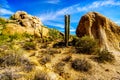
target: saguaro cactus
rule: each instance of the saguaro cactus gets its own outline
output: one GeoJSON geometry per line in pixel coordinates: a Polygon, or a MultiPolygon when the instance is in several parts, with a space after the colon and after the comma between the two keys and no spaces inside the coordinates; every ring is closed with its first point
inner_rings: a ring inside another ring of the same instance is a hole
{"type": "Polygon", "coordinates": [[[68,15],[68,40],[69,42],[70,32],[70,15],[68,15]]]}
{"type": "Polygon", "coordinates": [[[70,27],[70,15],[65,15],[65,45],[67,48],[69,39],[70,27]]]}

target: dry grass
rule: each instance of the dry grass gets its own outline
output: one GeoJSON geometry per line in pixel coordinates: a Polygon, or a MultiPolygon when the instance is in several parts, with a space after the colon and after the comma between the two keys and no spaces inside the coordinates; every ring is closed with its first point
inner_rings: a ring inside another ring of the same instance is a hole
{"type": "Polygon", "coordinates": [[[87,60],[83,59],[77,59],[73,60],[71,64],[72,68],[76,70],[77,71],[85,72],[89,71],[92,67],[92,66],[87,60]]]}
{"type": "Polygon", "coordinates": [[[51,55],[44,55],[39,61],[40,64],[44,65],[49,62],[51,61],[51,55]]]}
{"type": "Polygon", "coordinates": [[[55,72],[57,72],[60,76],[64,73],[64,69],[65,63],[63,62],[59,62],[53,67],[55,68],[55,72]]]}
{"type": "Polygon", "coordinates": [[[48,73],[46,73],[42,71],[38,71],[40,72],[36,72],[35,75],[34,80],[49,80],[49,78],[47,74],[48,73]]]}
{"type": "Polygon", "coordinates": [[[97,53],[97,57],[94,58],[97,62],[102,63],[109,62],[110,63],[114,61],[115,59],[114,55],[112,55],[112,53],[107,50],[102,50],[104,51],[100,51],[97,53]]]}
{"type": "Polygon", "coordinates": [[[21,65],[21,61],[20,61],[22,57],[22,53],[20,54],[16,53],[15,51],[9,50],[9,51],[1,53],[0,56],[0,66],[16,66],[21,65]]]}

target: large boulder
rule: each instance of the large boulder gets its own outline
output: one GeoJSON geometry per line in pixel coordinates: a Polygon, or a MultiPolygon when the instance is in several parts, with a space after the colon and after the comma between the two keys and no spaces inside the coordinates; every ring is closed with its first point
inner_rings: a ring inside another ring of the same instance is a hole
{"type": "Polygon", "coordinates": [[[90,12],[88,13],[83,16],[82,16],[77,28],[76,33],[78,37],[83,37],[81,36],[87,35],[94,39],[98,41],[99,47],[102,49],[106,49],[110,51],[116,50],[120,50],[120,26],[119,26],[113,22],[109,19],[102,15],[96,12],[90,12]]]}
{"type": "Polygon", "coordinates": [[[3,31],[3,34],[7,34],[8,32],[8,34],[21,33],[27,32],[28,33],[34,35],[34,32],[36,36],[41,37],[41,33],[42,35],[42,37],[48,37],[49,29],[45,27],[44,26],[40,20],[40,19],[34,16],[30,15],[23,11],[18,11],[13,15],[11,16],[11,20],[6,21],[9,23],[5,25],[7,26],[6,27],[3,31]]]}

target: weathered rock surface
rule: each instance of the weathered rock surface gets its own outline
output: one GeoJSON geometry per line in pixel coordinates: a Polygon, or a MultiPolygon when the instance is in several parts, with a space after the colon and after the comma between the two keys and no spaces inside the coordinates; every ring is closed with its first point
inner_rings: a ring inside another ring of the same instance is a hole
{"type": "Polygon", "coordinates": [[[32,35],[34,35],[34,32],[36,36],[41,37],[41,33],[43,37],[44,36],[47,37],[49,32],[48,28],[44,27],[42,26],[44,26],[40,20],[40,19],[34,16],[32,16],[23,11],[18,11],[13,15],[11,16],[11,20],[6,21],[9,23],[7,24],[6,25],[6,29],[3,30],[3,34],[9,33],[10,34],[18,33],[22,33],[26,32],[32,35]]]}
{"type": "Polygon", "coordinates": [[[108,49],[110,51],[116,50],[120,50],[120,26],[119,26],[113,22],[109,19],[102,15],[96,12],[90,12],[88,13],[83,16],[82,16],[77,28],[76,33],[78,37],[83,37],[81,36],[87,35],[97,40],[98,40],[100,48],[103,49],[108,49]]]}

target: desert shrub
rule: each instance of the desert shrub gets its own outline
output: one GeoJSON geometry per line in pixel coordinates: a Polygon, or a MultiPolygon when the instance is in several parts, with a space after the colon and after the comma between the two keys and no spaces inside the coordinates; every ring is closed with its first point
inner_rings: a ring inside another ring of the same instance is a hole
{"type": "Polygon", "coordinates": [[[87,60],[83,59],[76,59],[72,61],[71,65],[74,70],[79,71],[85,72],[89,71],[92,67],[92,66],[87,60]]]}
{"type": "Polygon", "coordinates": [[[33,38],[33,35],[29,34],[25,32],[21,35],[26,38],[31,38],[29,39],[33,38]]]}
{"type": "Polygon", "coordinates": [[[61,34],[58,30],[54,29],[50,29],[49,34],[51,40],[60,39],[62,39],[63,38],[62,33],[61,34]]]}
{"type": "Polygon", "coordinates": [[[0,17],[0,34],[2,34],[2,30],[5,28],[6,20],[6,19],[0,17]]]}
{"type": "Polygon", "coordinates": [[[5,18],[1,18],[0,16],[0,24],[5,24],[6,23],[6,19],[5,18]]]}
{"type": "Polygon", "coordinates": [[[7,72],[3,72],[5,73],[1,74],[0,80],[14,80],[13,77],[13,73],[9,71],[7,72]]]}
{"type": "Polygon", "coordinates": [[[63,62],[59,62],[54,66],[55,72],[56,72],[60,75],[62,75],[63,72],[64,74],[64,69],[65,63],[63,62]]]}
{"type": "Polygon", "coordinates": [[[44,43],[49,42],[53,40],[49,37],[43,37],[45,38],[41,38],[41,42],[42,42],[44,43]]]}
{"type": "Polygon", "coordinates": [[[65,47],[65,42],[58,42],[54,44],[53,47],[54,48],[58,48],[65,47]]]}
{"type": "Polygon", "coordinates": [[[45,65],[46,63],[51,61],[51,56],[50,55],[46,55],[40,59],[39,62],[40,64],[45,65]]]}
{"type": "Polygon", "coordinates": [[[27,72],[33,71],[35,69],[35,65],[30,62],[29,62],[25,64],[22,64],[23,68],[24,71],[27,72]]]}
{"type": "Polygon", "coordinates": [[[105,50],[99,51],[95,54],[97,54],[97,57],[95,57],[95,60],[101,63],[109,62],[113,62],[115,59],[114,55],[110,54],[112,53],[110,52],[109,51],[104,49],[105,50]]]}
{"type": "Polygon", "coordinates": [[[8,69],[4,69],[6,70],[0,74],[0,80],[16,80],[22,77],[22,75],[21,74],[17,74],[17,73],[16,69],[10,68],[6,68],[8,69]]]}
{"type": "Polygon", "coordinates": [[[87,36],[85,36],[81,38],[76,42],[75,46],[78,53],[92,54],[96,49],[97,47],[97,42],[91,38],[87,36]]]}
{"type": "Polygon", "coordinates": [[[78,42],[80,38],[76,36],[72,36],[71,45],[75,46],[77,42],[77,40],[78,42]]]}
{"type": "Polygon", "coordinates": [[[21,64],[21,62],[20,64],[21,54],[18,54],[13,51],[7,51],[9,52],[4,52],[0,54],[0,66],[17,66],[21,64]]]}
{"type": "Polygon", "coordinates": [[[0,41],[1,43],[8,42],[12,42],[14,40],[20,40],[25,38],[22,34],[16,33],[12,34],[14,35],[6,34],[1,34],[0,37],[0,41]]]}
{"type": "Polygon", "coordinates": [[[70,61],[72,57],[70,56],[66,56],[66,57],[62,59],[62,61],[67,62],[69,62],[70,61]]]}
{"type": "Polygon", "coordinates": [[[22,56],[22,58],[20,60],[21,66],[23,71],[28,72],[33,71],[35,68],[35,64],[31,62],[29,58],[24,56],[22,56]]]}
{"type": "Polygon", "coordinates": [[[38,72],[37,73],[36,71],[35,76],[33,80],[50,80],[50,79],[47,74],[47,73],[40,71],[38,72]]]}
{"type": "Polygon", "coordinates": [[[0,41],[1,43],[7,41],[9,41],[9,35],[0,35],[0,41]]]}
{"type": "Polygon", "coordinates": [[[23,38],[22,34],[16,33],[12,34],[14,35],[9,35],[9,39],[11,39],[9,41],[17,40],[22,39],[23,39],[23,38]]]}
{"type": "Polygon", "coordinates": [[[15,20],[14,16],[13,15],[8,18],[11,20],[15,20]]]}
{"type": "Polygon", "coordinates": [[[22,47],[25,48],[27,50],[32,50],[36,49],[36,44],[33,42],[25,42],[24,46],[22,47]]]}

